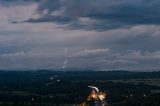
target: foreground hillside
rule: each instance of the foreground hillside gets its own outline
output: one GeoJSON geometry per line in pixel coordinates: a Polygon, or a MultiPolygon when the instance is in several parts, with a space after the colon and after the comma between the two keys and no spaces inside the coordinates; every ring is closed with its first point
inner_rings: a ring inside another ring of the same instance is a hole
{"type": "Polygon", "coordinates": [[[101,71],[100,72],[96,71],[58,71],[41,70],[37,71],[0,71],[0,106],[53,106],[57,106],[61,104],[61,106],[72,106],[72,104],[79,104],[85,101],[90,90],[87,86],[92,85],[99,87],[100,90],[107,93],[107,97],[106,101],[108,105],[115,106],[156,106],[160,105],[160,72],[138,72],[116,71],[111,71],[107,72],[101,71]]]}

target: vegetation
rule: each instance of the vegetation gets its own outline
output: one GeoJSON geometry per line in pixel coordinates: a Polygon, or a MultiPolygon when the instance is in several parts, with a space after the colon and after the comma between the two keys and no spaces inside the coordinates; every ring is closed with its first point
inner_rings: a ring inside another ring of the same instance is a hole
{"type": "Polygon", "coordinates": [[[107,97],[106,101],[108,105],[115,106],[160,106],[160,92],[153,93],[154,89],[156,91],[160,90],[160,86],[157,84],[156,86],[155,79],[160,82],[160,72],[138,72],[116,71],[112,72],[112,71],[108,72],[84,71],[57,71],[41,70],[39,71],[0,71],[0,106],[59,106],[72,106],[72,104],[79,104],[85,101],[87,97],[90,92],[90,88],[88,88],[88,85],[93,85],[98,87],[102,91],[107,92],[107,97]],[[155,84],[149,84],[153,82],[155,84]]]}

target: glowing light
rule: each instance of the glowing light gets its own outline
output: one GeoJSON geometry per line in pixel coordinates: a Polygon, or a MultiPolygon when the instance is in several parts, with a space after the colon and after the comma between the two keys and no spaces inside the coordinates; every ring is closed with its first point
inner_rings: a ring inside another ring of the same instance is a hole
{"type": "Polygon", "coordinates": [[[99,91],[100,90],[96,87],[92,86],[87,86],[89,87],[96,90],[98,93],[99,91]]]}
{"type": "Polygon", "coordinates": [[[33,101],[34,101],[34,98],[30,99],[33,101]]]}
{"type": "Polygon", "coordinates": [[[88,96],[96,100],[98,100],[103,101],[105,98],[106,94],[98,91],[100,90],[96,87],[92,86],[87,86],[93,89],[92,90],[92,91],[90,95],[88,96]]]}
{"type": "Polygon", "coordinates": [[[50,80],[53,80],[53,77],[50,77],[50,80]]]}

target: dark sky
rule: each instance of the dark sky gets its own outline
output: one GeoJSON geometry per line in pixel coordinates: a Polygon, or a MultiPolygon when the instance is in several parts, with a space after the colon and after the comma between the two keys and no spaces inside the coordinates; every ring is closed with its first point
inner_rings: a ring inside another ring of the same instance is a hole
{"type": "Polygon", "coordinates": [[[131,70],[143,70],[160,69],[160,0],[0,0],[0,69],[16,69],[20,70],[35,69],[43,69],[76,68],[104,70],[109,70],[111,69],[116,70],[120,69],[131,70]]]}

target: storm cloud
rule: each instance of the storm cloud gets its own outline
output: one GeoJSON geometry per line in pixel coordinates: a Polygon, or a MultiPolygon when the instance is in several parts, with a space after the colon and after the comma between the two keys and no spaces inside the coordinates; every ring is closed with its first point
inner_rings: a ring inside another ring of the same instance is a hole
{"type": "Polygon", "coordinates": [[[65,59],[69,60],[65,68],[76,68],[100,70],[117,70],[121,69],[132,70],[146,70],[159,69],[160,63],[160,25],[160,0],[139,0],[135,1],[131,0],[0,0],[0,69],[15,70],[57,69],[62,68],[65,59]],[[65,56],[65,48],[67,48],[67,56],[65,56]]]}
{"type": "Polygon", "coordinates": [[[41,22],[55,22],[61,24],[66,24],[68,27],[73,28],[77,28],[89,30],[95,29],[93,30],[103,30],[119,28],[128,28],[137,25],[159,25],[160,23],[159,18],[160,20],[160,11],[159,13],[160,7],[160,1],[158,0],[139,0],[135,1],[131,0],[123,0],[119,1],[115,0],[87,0],[44,0],[40,2],[39,1],[39,6],[37,8],[37,12],[42,16],[38,18],[31,18],[27,20],[23,21],[26,22],[34,23],[41,22]]]}

